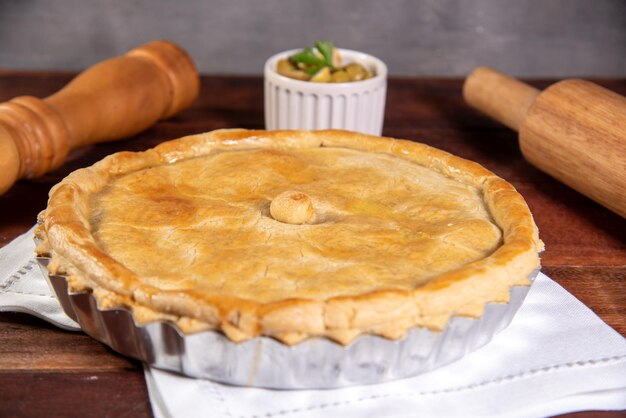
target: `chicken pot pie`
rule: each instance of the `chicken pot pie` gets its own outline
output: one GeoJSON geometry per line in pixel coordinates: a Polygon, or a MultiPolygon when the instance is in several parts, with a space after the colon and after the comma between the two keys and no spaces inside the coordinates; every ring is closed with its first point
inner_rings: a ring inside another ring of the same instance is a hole
{"type": "Polygon", "coordinates": [[[138,324],[161,320],[174,322],[184,334],[216,329],[236,343],[261,335],[273,337],[290,346],[310,337],[325,337],[346,345],[363,333],[399,340],[412,326],[441,331],[451,316],[480,317],[486,303],[507,303],[511,286],[529,286],[529,273],[538,268],[541,245],[533,218],[522,196],[510,184],[479,165],[420,143],[342,131],[256,131],[236,129],[215,131],[166,142],[144,152],[122,152],[107,157],[93,166],[75,171],[51,190],[47,209],[41,212],[37,234],[43,241],[36,251],[52,258],[48,268],[52,274],[66,274],[71,292],[92,291],[102,309],[123,307],[131,310],[138,324]]]}

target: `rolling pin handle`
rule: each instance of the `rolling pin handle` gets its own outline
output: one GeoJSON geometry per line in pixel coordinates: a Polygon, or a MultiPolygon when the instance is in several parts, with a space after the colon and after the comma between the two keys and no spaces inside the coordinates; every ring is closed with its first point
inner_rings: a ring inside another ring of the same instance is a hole
{"type": "Polygon", "coordinates": [[[488,67],[478,67],[467,78],[463,87],[463,97],[468,104],[514,130],[519,131],[525,119],[528,110],[538,95],[540,91],[531,86],[488,67]]]}

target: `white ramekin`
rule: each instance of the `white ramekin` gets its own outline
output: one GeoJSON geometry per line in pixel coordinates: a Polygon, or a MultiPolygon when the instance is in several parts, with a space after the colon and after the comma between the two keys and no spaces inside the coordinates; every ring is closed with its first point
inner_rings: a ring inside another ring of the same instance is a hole
{"type": "Polygon", "coordinates": [[[267,130],[288,129],[316,130],[323,129],[343,129],[381,136],[383,124],[386,93],[387,67],[380,59],[358,51],[339,49],[343,63],[358,62],[374,70],[377,76],[362,81],[339,83],[317,83],[292,79],[276,73],[276,66],[278,61],[300,50],[293,50],[282,52],[273,56],[266,61],[264,70],[265,88],[265,125],[267,130]]]}

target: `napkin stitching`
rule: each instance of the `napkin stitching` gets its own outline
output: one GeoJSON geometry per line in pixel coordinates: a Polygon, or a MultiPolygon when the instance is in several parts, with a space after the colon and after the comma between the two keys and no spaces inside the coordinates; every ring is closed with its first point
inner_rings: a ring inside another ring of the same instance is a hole
{"type": "Polygon", "coordinates": [[[227,403],[225,399],[219,390],[218,386],[212,382],[203,380],[201,380],[199,385],[201,390],[205,393],[214,398],[221,404],[226,413],[227,417],[232,418],[233,416],[227,403]]]}
{"type": "Polygon", "coordinates": [[[36,262],[35,260],[31,259],[25,264],[16,270],[14,272],[5,283],[0,284],[0,290],[7,290],[18,281],[32,270],[33,266],[36,262]]]}
{"type": "Polygon", "coordinates": [[[15,294],[31,296],[36,296],[49,298],[53,299],[57,299],[54,295],[37,293],[29,292],[23,292],[12,290],[8,290],[0,292],[0,294],[15,294]]]}
{"type": "MultiPolygon", "coordinates": [[[[536,369],[532,369],[517,373],[503,376],[481,382],[458,387],[430,391],[412,392],[403,393],[399,392],[373,395],[350,400],[338,401],[330,403],[323,403],[306,407],[296,408],[285,410],[280,410],[273,412],[268,412],[262,415],[257,415],[247,416],[250,418],[270,418],[305,411],[321,410],[336,407],[349,405],[349,404],[401,396],[417,396],[434,395],[442,393],[451,393],[477,389],[493,384],[497,384],[549,372],[557,371],[561,369],[581,368],[590,365],[594,365],[602,363],[607,364],[616,363],[626,359],[626,355],[615,356],[571,362],[547,366],[536,369]]],[[[240,418],[246,418],[246,416],[240,416],[240,418]]]]}

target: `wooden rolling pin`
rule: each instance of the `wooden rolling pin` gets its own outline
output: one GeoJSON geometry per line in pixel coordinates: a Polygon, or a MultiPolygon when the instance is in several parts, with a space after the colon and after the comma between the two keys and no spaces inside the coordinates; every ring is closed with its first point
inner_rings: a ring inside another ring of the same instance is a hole
{"type": "Polygon", "coordinates": [[[521,151],[525,158],[538,168],[617,213],[626,219],[626,98],[588,81],[572,79],[558,82],[541,92],[530,86],[489,68],[481,67],[473,71],[466,80],[463,89],[463,94],[467,103],[518,132],[521,151]]]}
{"type": "Polygon", "coordinates": [[[27,96],[17,97],[0,105],[0,195],[9,189],[17,179],[38,177],[62,164],[70,150],[89,144],[128,137],[146,129],[160,119],[165,119],[186,108],[196,99],[199,91],[199,77],[193,62],[181,47],[166,41],[153,41],[130,51],[124,55],[101,62],[81,73],[60,91],[44,99],[27,96]]]}

